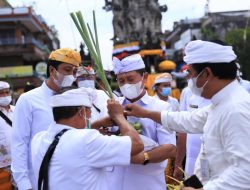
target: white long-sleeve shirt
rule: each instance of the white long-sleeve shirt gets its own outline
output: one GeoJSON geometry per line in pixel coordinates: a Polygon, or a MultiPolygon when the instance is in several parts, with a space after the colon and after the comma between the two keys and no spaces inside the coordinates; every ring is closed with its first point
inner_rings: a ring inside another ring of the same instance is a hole
{"type": "MultiPolygon", "coordinates": [[[[203,133],[203,138],[205,158],[208,160],[209,168],[209,179],[204,186],[204,190],[233,190],[238,189],[245,190],[249,190],[250,184],[250,174],[249,170],[250,166],[250,153],[249,149],[250,141],[250,95],[241,87],[239,85],[237,81],[233,81],[213,96],[211,100],[211,105],[192,112],[181,112],[177,113],[171,112],[162,112],[161,117],[163,126],[168,130],[175,130],[180,132],[197,133],[203,133]]],[[[200,166],[196,172],[199,178],[200,176],[200,166]]]]}
{"type": "Polygon", "coordinates": [[[242,87],[248,91],[249,94],[250,92],[250,82],[246,80],[240,78],[240,81],[239,82],[242,87]]]}
{"type": "MultiPolygon", "coordinates": [[[[201,141],[202,134],[187,134],[186,147],[186,157],[185,172],[191,176],[194,172],[195,166],[196,161],[200,152],[201,145],[202,143],[202,139],[201,141]]],[[[181,111],[187,111],[191,112],[197,109],[199,109],[208,105],[211,104],[210,100],[204,98],[200,96],[198,96],[192,93],[189,87],[187,87],[183,89],[180,99],[180,103],[181,111]]]]}
{"type": "MultiPolygon", "coordinates": [[[[0,156],[0,168],[2,168],[10,165],[11,163],[11,136],[12,128],[1,116],[0,119],[0,156]]],[[[2,107],[0,107],[0,111],[1,111],[12,121],[14,109],[15,107],[11,105],[9,110],[7,110],[2,107]]]]}
{"type": "Polygon", "coordinates": [[[17,102],[16,107],[14,113],[13,121],[12,140],[12,146],[11,150],[12,156],[12,162],[11,169],[13,173],[14,180],[15,180],[18,186],[19,190],[25,190],[30,189],[37,190],[37,182],[35,181],[31,161],[30,142],[34,135],[39,132],[47,129],[50,124],[53,120],[52,110],[49,104],[49,98],[53,95],[53,91],[44,82],[41,86],[37,88],[26,93],[22,94],[17,102]]]}

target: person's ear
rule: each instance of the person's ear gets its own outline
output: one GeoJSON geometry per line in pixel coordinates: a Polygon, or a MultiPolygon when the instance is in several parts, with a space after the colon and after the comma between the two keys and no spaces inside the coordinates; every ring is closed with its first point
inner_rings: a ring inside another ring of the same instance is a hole
{"type": "Polygon", "coordinates": [[[56,69],[52,66],[50,64],[49,68],[49,72],[50,76],[55,76],[53,75],[56,69]]]}
{"type": "Polygon", "coordinates": [[[78,112],[79,115],[82,119],[84,117],[83,108],[81,108],[78,112]]]}
{"type": "Polygon", "coordinates": [[[146,71],[144,74],[143,83],[146,83],[148,77],[148,73],[146,71]]]}
{"type": "Polygon", "coordinates": [[[203,74],[206,79],[207,77],[207,79],[213,76],[212,70],[208,67],[207,66],[204,70],[204,74],[203,74]]]}

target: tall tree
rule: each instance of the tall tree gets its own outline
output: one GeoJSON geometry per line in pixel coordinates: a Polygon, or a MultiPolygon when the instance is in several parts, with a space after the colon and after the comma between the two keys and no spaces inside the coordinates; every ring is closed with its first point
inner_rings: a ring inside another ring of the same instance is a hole
{"type": "Polygon", "coordinates": [[[250,80],[250,28],[245,28],[247,29],[236,29],[231,31],[227,33],[225,37],[225,41],[229,44],[232,45],[238,57],[238,61],[241,66],[241,69],[243,74],[243,78],[250,80]]]}

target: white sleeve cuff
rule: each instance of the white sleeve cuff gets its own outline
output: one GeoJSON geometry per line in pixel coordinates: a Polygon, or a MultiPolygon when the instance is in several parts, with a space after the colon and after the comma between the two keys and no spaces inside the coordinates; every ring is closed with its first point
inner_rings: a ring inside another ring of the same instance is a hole
{"type": "Polygon", "coordinates": [[[168,121],[168,117],[169,111],[162,111],[161,114],[161,121],[162,125],[164,128],[166,130],[171,133],[172,133],[172,131],[169,127],[168,121]]]}

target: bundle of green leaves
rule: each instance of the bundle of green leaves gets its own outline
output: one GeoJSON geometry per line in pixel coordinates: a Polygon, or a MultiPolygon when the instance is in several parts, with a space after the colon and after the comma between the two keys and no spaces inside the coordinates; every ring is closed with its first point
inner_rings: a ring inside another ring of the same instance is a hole
{"type": "Polygon", "coordinates": [[[93,13],[94,31],[95,37],[93,34],[88,24],[86,24],[82,15],[81,11],[77,11],[79,12],[72,13],[70,14],[72,19],[73,19],[74,23],[78,30],[82,38],[86,45],[89,50],[91,57],[94,61],[96,68],[95,68],[97,76],[102,80],[107,90],[104,90],[108,96],[112,99],[113,97],[112,91],[105,74],[103,67],[100,51],[98,38],[96,21],[95,14],[94,10],[93,13]]]}

